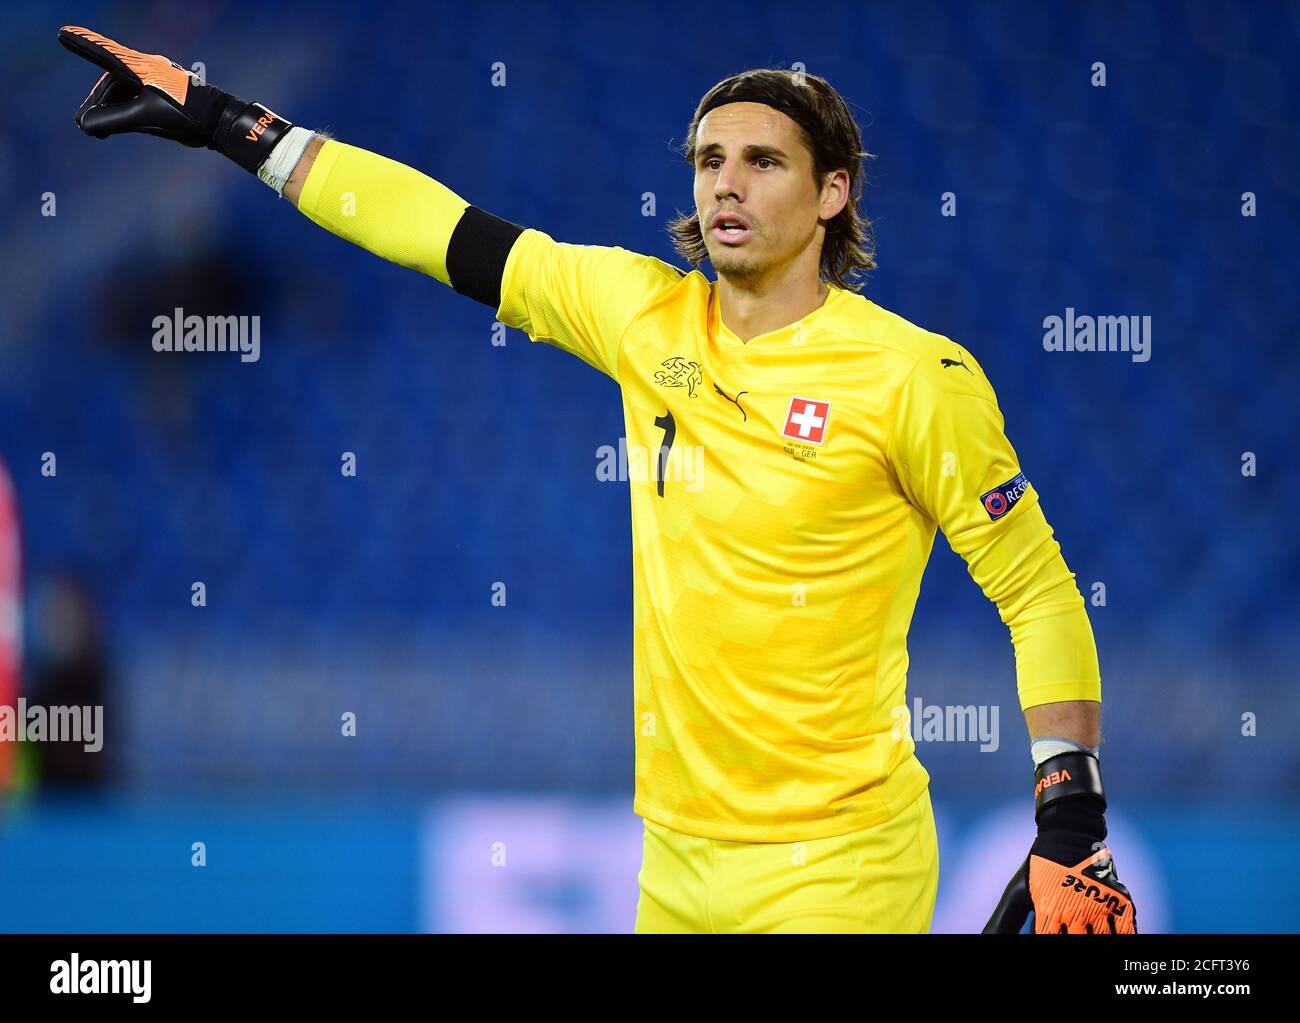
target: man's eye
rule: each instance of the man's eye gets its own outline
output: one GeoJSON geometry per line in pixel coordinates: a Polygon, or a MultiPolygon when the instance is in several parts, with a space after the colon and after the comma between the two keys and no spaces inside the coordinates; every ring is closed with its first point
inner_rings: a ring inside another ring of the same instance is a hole
{"type": "Polygon", "coordinates": [[[719,162],[719,158],[713,157],[715,158],[709,158],[704,161],[704,167],[708,169],[716,169],[714,166],[715,163],[719,162]]]}
{"type": "Polygon", "coordinates": [[[775,167],[775,162],[769,158],[761,157],[757,159],[756,163],[765,163],[775,167]]]}

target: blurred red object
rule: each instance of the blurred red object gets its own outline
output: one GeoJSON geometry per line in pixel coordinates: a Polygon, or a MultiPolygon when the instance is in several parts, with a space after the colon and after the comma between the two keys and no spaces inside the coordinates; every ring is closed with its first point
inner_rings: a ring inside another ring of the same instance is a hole
{"type": "MultiPolygon", "coordinates": [[[[22,659],[21,548],[18,509],[7,468],[0,460],[0,707],[10,707],[17,711],[22,659]]],[[[0,794],[7,791],[12,781],[17,751],[16,743],[0,741],[0,794]]]]}

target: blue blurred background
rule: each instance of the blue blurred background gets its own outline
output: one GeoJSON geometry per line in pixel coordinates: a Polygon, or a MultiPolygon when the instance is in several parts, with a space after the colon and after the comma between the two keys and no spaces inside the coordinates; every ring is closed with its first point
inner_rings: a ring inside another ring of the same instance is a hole
{"type": "MultiPolygon", "coordinates": [[[[0,21],[8,106],[1,128],[0,452],[12,476],[24,529],[24,696],[36,703],[70,691],[105,706],[104,752],[83,757],[25,748],[0,823],[0,930],[631,930],[641,844],[632,810],[631,555],[627,484],[596,479],[597,449],[623,434],[617,387],[585,364],[512,331],[494,347],[491,310],[327,235],[226,160],[149,138],[86,139],[71,118],[97,73],[55,43],[60,24],[84,24],[136,48],[203,65],[211,82],[430,174],[481,208],[568,241],[624,246],[676,262],[663,223],[692,202],[690,170],[674,152],[702,93],[744,67],[805,65],[847,96],[872,154],[863,210],[876,221],[880,266],[864,292],[877,303],[971,348],[996,386],[1010,436],[1089,604],[1104,676],[1103,756],[1118,864],[1147,930],[1295,931],[1300,894],[1269,882],[1300,853],[1297,407],[1300,3],[825,3],[815,16],[766,0],[717,14],[688,3],[556,4],[123,3],[4,6],[0,21]],[[261,316],[261,358],[153,352],[151,319],[172,309],[261,316]],[[1153,357],[1044,351],[1044,316],[1150,315],[1153,357]],[[190,867],[192,842],[205,842],[209,866],[190,867]],[[339,736],[343,713],[356,713],[357,736],[339,736]],[[340,474],[342,452],[357,454],[356,477],[340,474]],[[206,583],[207,606],[191,606],[193,582],[206,583]],[[57,454],[57,476],[41,475],[43,453],[57,454]]],[[[920,742],[942,837],[938,930],[976,930],[1033,832],[1023,794],[1031,769],[1007,629],[940,538],[912,625],[909,697],[1000,708],[1000,745],[920,742]]]]}

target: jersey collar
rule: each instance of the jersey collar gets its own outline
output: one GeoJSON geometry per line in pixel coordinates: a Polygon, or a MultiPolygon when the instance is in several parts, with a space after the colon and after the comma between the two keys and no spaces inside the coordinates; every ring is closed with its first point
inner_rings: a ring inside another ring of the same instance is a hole
{"type": "Polygon", "coordinates": [[[748,348],[760,343],[766,345],[775,342],[789,342],[796,330],[801,328],[806,333],[812,331],[824,320],[831,315],[843,291],[832,284],[828,284],[828,292],[821,305],[797,321],[753,337],[746,343],[722,322],[718,281],[710,281],[709,320],[710,335],[720,343],[724,345],[748,348]]]}

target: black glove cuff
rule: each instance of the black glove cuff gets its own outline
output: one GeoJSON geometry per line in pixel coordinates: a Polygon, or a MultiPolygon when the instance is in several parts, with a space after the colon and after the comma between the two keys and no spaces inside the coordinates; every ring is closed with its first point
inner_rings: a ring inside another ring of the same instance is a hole
{"type": "Polygon", "coordinates": [[[209,147],[225,155],[254,174],[280,139],[293,125],[259,103],[248,103],[231,96],[221,110],[209,147]]]}
{"type": "Polygon", "coordinates": [[[1097,759],[1088,753],[1067,752],[1048,759],[1038,766],[1035,775],[1035,815],[1039,820],[1046,809],[1059,805],[1064,801],[1075,801],[1090,796],[1088,802],[1104,814],[1106,803],[1097,759]]]}

